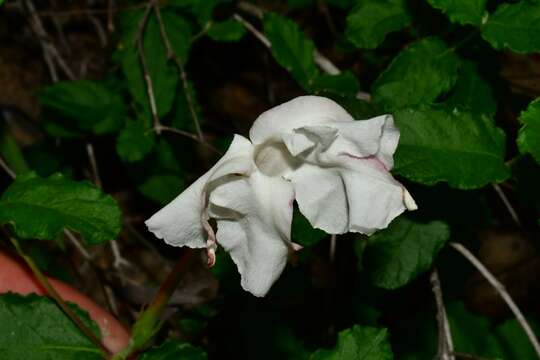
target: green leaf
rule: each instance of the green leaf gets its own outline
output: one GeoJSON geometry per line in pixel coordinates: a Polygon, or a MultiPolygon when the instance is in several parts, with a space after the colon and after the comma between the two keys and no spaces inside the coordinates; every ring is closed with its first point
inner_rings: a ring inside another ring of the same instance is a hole
{"type": "Polygon", "coordinates": [[[388,338],[388,334],[386,329],[356,325],[351,328],[344,330],[339,333],[336,348],[333,350],[318,350],[311,356],[310,360],[389,360],[394,359],[388,338]]]}
{"type": "Polygon", "coordinates": [[[526,111],[522,112],[520,116],[520,120],[523,125],[520,130],[517,141],[521,153],[530,153],[540,165],[540,98],[538,98],[530,103],[526,111]]]}
{"type": "Polygon", "coordinates": [[[479,188],[491,182],[501,182],[509,176],[509,171],[504,162],[505,148],[505,135],[502,130],[494,126],[493,121],[484,116],[457,109],[451,110],[442,106],[434,106],[417,109],[406,109],[395,113],[395,122],[401,133],[400,142],[395,157],[395,173],[422,184],[431,185],[441,181],[447,181],[451,187],[462,189],[479,188]]]}
{"type": "Polygon", "coordinates": [[[304,89],[309,90],[313,82],[318,75],[318,71],[313,58],[315,48],[312,40],[307,37],[300,29],[298,25],[293,21],[275,13],[267,13],[264,19],[264,31],[272,45],[271,50],[272,54],[278,63],[285,68],[304,89]]]}
{"type": "MultiPolygon", "coordinates": [[[[146,25],[143,38],[143,47],[149,75],[151,78],[157,113],[160,118],[165,115],[171,110],[178,82],[177,68],[167,58],[166,49],[163,43],[159,27],[154,15],[150,15],[146,25]]],[[[143,109],[147,119],[147,123],[151,124],[151,111],[147,88],[139,55],[134,41],[143,13],[142,11],[127,12],[121,20],[122,34],[121,50],[119,56],[123,71],[126,77],[129,90],[135,101],[143,109]]],[[[171,44],[176,50],[187,51],[177,48],[186,42],[171,39],[171,44]]],[[[164,10],[162,14],[164,20],[179,15],[168,15],[164,10]]],[[[167,33],[175,34],[174,30],[167,33]]],[[[168,21],[166,26],[171,23],[168,21]]]]}
{"type": "Polygon", "coordinates": [[[11,133],[6,127],[1,130],[0,141],[0,153],[2,157],[6,162],[11,169],[17,174],[24,174],[30,170],[26,161],[22,153],[20,148],[15,139],[11,133]]]}
{"type": "Polygon", "coordinates": [[[295,206],[293,216],[291,232],[291,237],[292,241],[304,247],[308,247],[314,245],[326,237],[328,235],[322,230],[313,228],[309,222],[300,212],[295,206]]]}
{"type": "Polygon", "coordinates": [[[437,38],[431,37],[414,43],[404,50],[394,59],[386,70],[377,78],[372,87],[373,100],[385,110],[393,110],[420,104],[431,103],[441,94],[451,89],[456,81],[459,64],[459,59],[452,50],[447,47],[443,41],[437,38]]]}
{"type": "Polygon", "coordinates": [[[394,289],[405,285],[419,275],[430,268],[440,250],[450,236],[449,228],[444,222],[434,221],[426,224],[414,222],[403,217],[399,217],[391,223],[389,227],[376,233],[368,239],[368,244],[364,258],[364,267],[368,270],[373,284],[386,289],[394,289]]]}
{"type": "Polygon", "coordinates": [[[160,174],[156,175],[153,175],[143,181],[138,187],[138,189],[142,194],[158,203],[165,205],[175,198],[185,187],[185,183],[184,179],[176,175],[168,174],[160,174]]]}
{"type": "Polygon", "coordinates": [[[243,25],[237,21],[232,19],[228,19],[228,20],[220,22],[213,23],[208,31],[208,34],[213,40],[231,42],[240,40],[244,35],[246,31],[243,25]]]}
{"type": "Polygon", "coordinates": [[[113,198],[87,182],[78,182],[67,179],[58,173],[48,178],[41,178],[32,173],[17,177],[0,198],[0,223],[8,223],[13,225],[16,235],[22,238],[33,238],[47,240],[51,240],[57,237],[65,227],[80,233],[88,244],[98,244],[116,238],[121,230],[121,212],[116,202],[113,198]]]}
{"type": "Polygon", "coordinates": [[[205,352],[199,348],[193,346],[188,343],[176,341],[177,340],[167,340],[166,342],[159,346],[152,348],[140,356],[140,360],[176,360],[180,359],[193,360],[206,360],[207,356],[205,352]]]}
{"type": "Polygon", "coordinates": [[[189,11],[195,16],[199,24],[204,27],[211,21],[212,15],[214,9],[218,4],[220,0],[171,0],[167,2],[167,5],[189,11]]]}
{"type": "Polygon", "coordinates": [[[466,24],[481,25],[484,16],[487,16],[486,5],[487,0],[427,0],[432,6],[440,10],[448,16],[452,22],[456,22],[462,24],[466,24]]]}
{"type": "Polygon", "coordinates": [[[540,28],[538,25],[540,22],[540,2],[530,1],[523,1],[513,4],[501,4],[483,27],[482,30],[482,35],[494,48],[499,49],[507,48],[519,53],[527,53],[540,52],[540,28]]]}
{"type": "Polygon", "coordinates": [[[182,60],[184,64],[187,62],[190,48],[191,48],[191,39],[193,35],[193,29],[186,19],[176,13],[167,11],[162,11],[162,19],[164,27],[172,49],[178,57],[182,60]]]}
{"type": "Polygon", "coordinates": [[[152,133],[145,129],[141,121],[128,121],[127,125],[120,133],[117,139],[116,146],[117,152],[121,159],[127,162],[133,162],[141,160],[151,151],[154,145],[154,137],[152,133]]]}
{"type": "MultiPolygon", "coordinates": [[[[53,301],[46,297],[34,295],[24,296],[8,293],[0,296],[0,358],[4,359],[47,360],[96,360],[103,359],[100,350],[89,340],[80,331],[74,324],[59,308],[53,301]]],[[[96,324],[90,320],[87,313],[75,306],[71,305],[81,320],[99,336],[99,331],[96,324]]]]}
{"type": "Polygon", "coordinates": [[[98,82],[86,80],[59,82],[42,89],[39,94],[39,100],[45,106],[54,110],[63,116],[75,122],[75,124],[68,124],[70,128],[76,127],[79,130],[91,132],[98,134],[114,132],[120,129],[123,123],[126,112],[122,97],[116,92],[109,89],[103,84],[98,82]]]}
{"type": "Polygon", "coordinates": [[[411,19],[407,6],[407,0],[360,0],[348,15],[345,33],[348,39],[358,48],[373,49],[382,43],[387,34],[402,29],[410,23],[411,19]]]}
{"type": "Polygon", "coordinates": [[[351,71],[346,71],[336,75],[323,74],[315,78],[310,90],[316,94],[326,95],[349,96],[354,97],[359,90],[360,86],[356,77],[351,71]]]}
{"type": "Polygon", "coordinates": [[[484,114],[491,116],[495,115],[497,108],[497,103],[493,97],[493,93],[491,87],[481,76],[478,72],[476,65],[470,61],[464,61],[460,69],[458,79],[454,88],[446,103],[450,107],[457,107],[465,109],[475,113],[484,114]]]}

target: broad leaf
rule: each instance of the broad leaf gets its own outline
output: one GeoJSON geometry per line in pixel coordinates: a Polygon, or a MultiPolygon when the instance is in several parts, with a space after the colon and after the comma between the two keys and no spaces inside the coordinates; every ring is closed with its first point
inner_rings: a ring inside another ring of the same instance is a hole
{"type": "Polygon", "coordinates": [[[482,30],[482,35],[494,48],[499,49],[507,48],[519,53],[527,53],[540,52],[540,28],[538,25],[540,22],[540,2],[536,1],[521,1],[514,4],[501,4],[483,27],[482,30]]]}
{"type": "Polygon", "coordinates": [[[449,228],[444,222],[434,221],[426,224],[414,222],[403,217],[399,217],[391,223],[389,227],[375,234],[368,239],[368,245],[364,255],[364,268],[369,272],[372,282],[377,286],[388,289],[394,289],[405,285],[423,272],[428,270],[431,266],[440,250],[450,236],[449,228]]]}
{"type": "MultiPolygon", "coordinates": [[[[60,309],[53,301],[46,297],[34,295],[23,296],[9,293],[0,296],[0,358],[5,359],[46,360],[98,360],[103,358],[100,351],[74,324],[60,309]]],[[[99,336],[99,330],[96,324],[89,319],[88,314],[71,304],[78,317],[99,336]]]]}
{"type": "Polygon", "coordinates": [[[206,27],[210,21],[212,17],[213,10],[220,0],[171,0],[166,4],[172,7],[176,7],[185,10],[187,10],[194,15],[198,22],[202,27],[206,27]]]}
{"type": "Polygon", "coordinates": [[[439,38],[429,37],[411,45],[400,53],[391,63],[387,69],[378,77],[372,87],[373,100],[387,111],[432,102],[441,94],[451,89],[456,81],[459,63],[458,57],[439,38]]]}
{"type": "Polygon", "coordinates": [[[154,143],[154,137],[152,133],[144,127],[141,121],[136,121],[130,120],[127,124],[125,128],[121,131],[117,139],[116,148],[118,154],[125,162],[133,162],[141,160],[152,150],[154,143]]]}
{"type": "Polygon", "coordinates": [[[280,15],[273,13],[269,13],[265,15],[264,24],[264,31],[272,45],[271,50],[274,57],[279,64],[285,68],[304,89],[308,90],[317,76],[318,71],[313,58],[315,48],[312,40],[303,33],[295,22],[280,15]]]}
{"type": "Polygon", "coordinates": [[[97,244],[116,238],[121,229],[121,212],[116,202],[113,198],[87,182],[78,182],[67,179],[58,173],[48,178],[41,178],[32,173],[18,177],[11,186],[9,186],[0,199],[0,222],[12,224],[16,234],[22,238],[33,238],[47,240],[52,240],[66,228],[79,232],[89,244],[97,244]]]}
{"type": "Polygon", "coordinates": [[[318,350],[311,356],[310,360],[390,360],[394,358],[388,339],[388,334],[386,329],[356,325],[351,328],[341,331],[338,336],[338,341],[334,350],[318,350]]]}
{"type": "Polygon", "coordinates": [[[138,187],[138,189],[142,194],[158,203],[165,205],[176,197],[185,187],[185,182],[183,178],[177,175],[167,174],[156,174],[158,175],[153,175],[144,180],[138,187]]]}
{"type": "Polygon", "coordinates": [[[219,41],[237,41],[241,39],[244,35],[246,31],[243,25],[237,21],[232,19],[225,20],[227,21],[213,23],[208,31],[208,35],[214,40],[219,41]]]}
{"type": "Polygon", "coordinates": [[[121,128],[126,113],[122,97],[116,92],[109,89],[101,83],[87,80],[81,80],[77,81],[72,81],[60,82],[46,87],[41,90],[39,94],[39,99],[42,104],[49,108],[53,109],[63,116],[74,122],[74,124],[65,124],[70,128],[100,134],[114,132],[121,128]]]}
{"type": "Polygon", "coordinates": [[[359,90],[360,86],[356,77],[351,71],[346,71],[336,75],[330,75],[326,74],[320,75],[316,78],[311,86],[311,92],[322,95],[326,95],[349,96],[354,97],[359,90]]]}
{"type": "Polygon", "coordinates": [[[526,111],[522,112],[520,116],[520,120],[523,124],[519,132],[519,135],[517,140],[521,153],[530,153],[540,165],[540,98],[539,98],[531,102],[526,111]]]}
{"type": "Polygon", "coordinates": [[[481,25],[484,17],[487,16],[486,7],[487,0],[428,0],[429,3],[435,8],[439,9],[449,17],[451,21],[463,24],[481,25]]]}
{"type": "Polygon", "coordinates": [[[372,49],[377,47],[384,39],[388,33],[402,29],[410,23],[411,19],[407,6],[407,0],[359,0],[347,17],[346,37],[357,47],[367,49],[372,49]]]}
{"type": "Polygon", "coordinates": [[[188,343],[176,341],[177,340],[169,340],[159,346],[154,347],[144,353],[140,358],[140,360],[177,360],[181,359],[192,360],[206,360],[207,356],[205,352],[199,348],[193,346],[188,343]]]}
{"type": "Polygon", "coordinates": [[[497,108],[497,104],[493,96],[493,92],[490,85],[480,75],[475,64],[469,61],[464,61],[460,69],[458,79],[455,86],[446,102],[449,107],[457,107],[466,109],[472,112],[492,116],[496,113],[497,108]]]}
{"type": "Polygon", "coordinates": [[[400,142],[395,157],[395,165],[394,172],[416,182],[429,185],[442,181],[448,182],[450,186],[462,189],[468,189],[481,187],[491,182],[501,182],[508,177],[509,171],[504,162],[505,148],[505,136],[502,130],[494,126],[493,121],[484,116],[457,109],[451,110],[442,106],[434,106],[417,109],[409,109],[398,111],[395,115],[396,124],[401,133],[400,142]]]}

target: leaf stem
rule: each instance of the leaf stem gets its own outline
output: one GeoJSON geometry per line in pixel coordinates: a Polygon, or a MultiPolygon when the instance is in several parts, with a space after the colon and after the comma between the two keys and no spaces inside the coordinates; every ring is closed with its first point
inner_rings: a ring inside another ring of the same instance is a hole
{"type": "Polygon", "coordinates": [[[19,242],[15,237],[9,236],[10,240],[17,252],[23,259],[46,291],[49,296],[52,297],[65,314],[70,318],[86,337],[100,349],[105,359],[110,359],[110,352],[101,342],[96,336],[82,321],[70,307],[66,303],[50,283],[47,278],[36,265],[31,257],[26,254],[22,249],[19,242]]]}

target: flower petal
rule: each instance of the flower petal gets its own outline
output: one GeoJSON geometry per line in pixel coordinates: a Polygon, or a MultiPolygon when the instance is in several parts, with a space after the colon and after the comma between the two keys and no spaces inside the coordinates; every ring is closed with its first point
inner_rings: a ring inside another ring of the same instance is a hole
{"type": "Polygon", "coordinates": [[[264,296],[282,272],[286,264],[288,252],[292,247],[290,236],[294,194],[290,183],[278,177],[269,177],[259,172],[255,172],[249,177],[240,177],[216,187],[210,196],[210,215],[217,219],[217,235],[218,243],[223,246],[225,250],[229,252],[241,275],[241,284],[244,289],[257,296],[264,296]]]}
{"type": "Polygon", "coordinates": [[[253,148],[249,140],[236,134],[234,139],[225,155],[206,173],[177,197],[145,222],[148,228],[157,237],[174,246],[187,246],[193,248],[203,248],[207,246],[206,239],[206,234],[201,222],[201,217],[205,204],[205,193],[210,183],[230,174],[249,174],[253,168],[252,156],[253,148]]]}
{"type": "Polygon", "coordinates": [[[354,120],[342,107],[332,100],[323,97],[313,96],[301,96],[273,108],[260,115],[255,121],[250,131],[250,138],[253,144],[261,144],[269,141],[276,140],[280,141],[282,134],[290,133],[295,129],[307,126],[320,125],[326,125],[330,122],[348,122],[354,120]]]}

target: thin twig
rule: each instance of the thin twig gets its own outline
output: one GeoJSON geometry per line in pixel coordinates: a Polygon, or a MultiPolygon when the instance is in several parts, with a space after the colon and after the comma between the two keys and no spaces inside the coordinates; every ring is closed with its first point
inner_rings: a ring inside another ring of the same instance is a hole
{"type": "Polygon", "coordinates": [[[23,259],[30,268],[37,279],[46,291],[49,296],[52,297],[65,314],[70,318],[86,337],[100,349],[106,359],[110,359],[110,352],[101,342],[96,336],[81,320],[76,314],[67,304],[50,283],[48,280],[34,262],[32,258],[27,255],[22,249],[17,239],[10,236],[10,240],[17,252],[23,259]]]}
{"type": "Polygon", "coordinates": [[[16,175],[14,171],[10,168],[2,157],[0,157],[0,167],[2,167],[5,172],[13,179],[17,178],[16,177],[16,175]]]}
{"type": "Polygon", "coordinates": [[[161,132],[168,132],[177,134],[191,139],[199,143],[213,152],[218,155],[223,155],[223,153],[218,149],[206,141],[202,142],[196,135],[186,131],[179,129],[162,125],[161,124],[156,128],[152,129],[152,131],[158,132],[158,130],[161,132]]]}
{"type": "Polygon", "coordinates": [[[459,352],[453,352],[452,354],[458,358],[460,359],[473,360],[492,360],[487,358],[486,358],[471,354],[467,353],[459,352]]]}
{"type": "Polygon", "coordinates": [[[161,36],[166,48],[168,58],[174,60],[180,73],[180,77],[184,91],[184,93],[191,116],[193,120],[198,138],[203,143],[205,142],[204,135],[201,128],[198,116],[195,110],[194,101],[192,98],[186,73],[183,61],[173,49],[161,16],[161,11],[159,7],[154,4],[153,7],[160,30],[161,36]]]}
{"type": "Polygon", "coordinates": [[[513,207],[508,198],[501,188],[497,183],[493,183],[492,185],[497,194],[501,199],[513,220],[516,224],[518,227],[522,227],[522,224],[516,211],[513,207]]]}
{"type": "Polygon", "coordinates": [[[337,236],[338,235],[332,234],[330,238],[330,246],[329,253],[330,263],[334,263],[335,260],[337,236]]]}
{"type": "Polygon", "coordinates": [[[92,143],[88,142],[86,145],[86,148],[93,175],[93,179],[96,186],[101,189],[102,187],[102,182],[99,173],[99,169],[97,165],[97,161],[96,161],[94,148],[92,143]]]}
{"type": "Polygon", "coordinates": [[[456,358],[452,355],[453,351],[453,342],[450,328],[444,304],[440,280],[437,269],[435,267],[431,274],[430,279],[437,306],[437,313],[438,333],[439,337],[437,359],[440,360],[453,360],[456,358]]]}
{"type": "Polygon", "coordinates": [[[529,339],[539,359],[540,357],[540,344],[532,329],[519,308],[514,301],[502,283],[498,281],[492,273],[465,247],[461,244],[452,242],[449,245],[465,257],[486,279],[490,283],[503,299],[509,307],[513,313],[529,339]]]}
{"type": "Polygon", "coordinates": [[[65,235],[68,239],[77,249],[80,252],[84,259],[90,262],[93,260],[93,257],[86,249],[77,238],[70,230],[66,229],[64,229],[64,233],[65,235]]]}
{"type": "Polygon", "coordinates": [[[238,14],[234,14],[233,17],[235,20],[239,22],[251,33],[267,48],[271,48],[271,44],[270,40],[250,23],[241,16],[238,14]]]}

